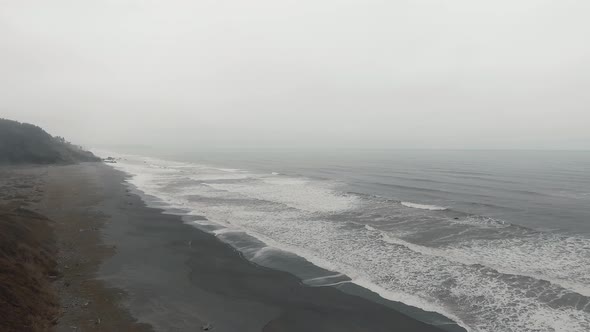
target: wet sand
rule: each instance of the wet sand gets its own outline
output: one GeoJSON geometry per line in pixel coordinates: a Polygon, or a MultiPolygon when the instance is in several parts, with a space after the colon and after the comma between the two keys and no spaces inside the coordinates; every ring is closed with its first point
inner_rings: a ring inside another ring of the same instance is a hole
{"type": "Polygon", "coordinates": [[[427,332],[441,330],[411,318],[383,305],[327,287],[309,287],[290,274],[258,266],[246,260],[235,250],[215,237],[184,223],[180,216],[163,214],[161,210],[146,207],[141,198],[123,185],[125,175],[102,163],[88,163],[79,165],[48,167],[39,176],[43,178],[39,202],[33,202],[35,209],[55,222],[55,232],[59,251],[57,263],[60,276],[54,283],[58,291],[63,313],[57,325],[58,331],[198,331],[202,330],[225,331],[414,331],[427,332]]]}

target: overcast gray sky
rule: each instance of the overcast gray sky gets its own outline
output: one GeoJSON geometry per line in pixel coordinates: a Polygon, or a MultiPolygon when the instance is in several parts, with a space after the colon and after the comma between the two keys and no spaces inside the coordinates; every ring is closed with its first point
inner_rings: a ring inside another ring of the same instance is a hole
{"type": "Polygon", "coordinates": [[[54,133],[87,145],[142,144],[226,147],[259,147],[303,146],[393,148],[555,148],[590,149],[590,0],[552,0],[281,0],[185,0],[92,0],[0,0],[0,117],[35,123],[54,133]]]}

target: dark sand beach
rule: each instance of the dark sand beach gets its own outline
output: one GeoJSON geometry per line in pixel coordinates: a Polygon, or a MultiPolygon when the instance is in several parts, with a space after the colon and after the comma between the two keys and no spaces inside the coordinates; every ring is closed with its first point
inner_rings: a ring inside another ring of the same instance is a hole
{"type": "Polygon", "coordinates": [[[123,293],[96,279],[99,266],[116,251],[102,244],[101,229],[108,217],[95,208],[102,198],[91,186],[97,178],[92,178],[92,173],[84,172],[101,166],[99,164],[67,166],[5,166],[0,168],[0,224],[2,236],[0,258],[2,263],[0,300],[2,316],[0,331],[150,331],[149,326],[136,323],[126,309],[119,305],[123,293]]]}
{"type": "MultiPolygon", "coordinates": [[[[230,331],[435,331],[439,329],[408,317],[390,308],[356,296],[346,294],[332,287],[309,287],[290,274],[261,267],[246,260],[236,251],[213,236],[184,223],[180,216],[163,214],[161,210],[146,207],[140,197],[132,192],[123,184],[126,175],[102,163],[87,163],[78,165],[5,169],[2,173],[5,192],[26,178],[35,183],[17,198],[3,197],[4,202],[11,202],[49,219],[55,244],[55,276],[46,275],[59,299],[61,316],[55,322],[57,331],[197,331],[201,330],[230,331]]],[[[48,300],[47,309],[56,305],[48,300]]],[[[48,295],[53,290],[44,285],[48,295]]]]}
{"type": "Polygon", "coordinates": [[[58,298],[53,289],[52,281],[57,275],[56,252],[55,239],[53,230],[54,224],[44,216],[23,207],[27,202],[31,203],[38,202],[42,196],[38,188],[40,178],[35,173],[31,174],[24,173],[12,168],[0,168],[0,331],[48,331],[56,323],[59,312],[59,305],[58,298]]]}

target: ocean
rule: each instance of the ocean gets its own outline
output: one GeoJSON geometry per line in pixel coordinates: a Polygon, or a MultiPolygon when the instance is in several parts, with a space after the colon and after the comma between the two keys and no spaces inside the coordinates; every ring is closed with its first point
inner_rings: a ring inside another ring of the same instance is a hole
{"type": "Polygon", "coordinates": [[[224,150],[165,153],[124,154],[98,151],[99,155],[121,158],[113,166],[129,174],[128,184],[140,193],[148,204],[185,217],[185,222],[215,235],[241,252],[244,257],[255,263],[295,274],[311,287],[335,287],[391,305],[411,316],[454,331],[453,322],[469,331],[590,331],[590,152],[562,151],[505,151],[319,150],[224,150]]]}

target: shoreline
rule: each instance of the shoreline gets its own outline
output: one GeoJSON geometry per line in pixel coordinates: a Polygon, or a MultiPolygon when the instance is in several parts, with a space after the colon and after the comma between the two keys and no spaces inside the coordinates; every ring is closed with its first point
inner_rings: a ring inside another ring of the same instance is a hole
{"type": "MultiPolygon", "coordinates": [[[[160,210],[161,213],[179,216],[184,222],[201,231],[212,235],[219,241],[226,244],[251,263],[275,270],[286,272],[296,277],[303,283],[310,287],[332,287],[347,294],[358,296],[383,305],[412,318],[448,332],[463,332],[469,329],[462,321],[444,308],[402,291],[397,293],[388,290],[371,281],[372,279],[345,265],[339,265],[322,259],[302,247],[295,247],[274,240],[263,234],[230,222],[224,223],[210,222],[204,215],[200,216],[199,212],[191,211],[193,207],[189,197],[188,202],[183,202],[184,196],[179,202],[170,197],[168,192],[159,193],[142,187],[142,181],[135,181],[133,174],[143,178],[143,174],[132,169],[129,174],[125,166],[121,167],[115,164],[113,168],[126,174],[126,184],[135,194],[139,195],[147,206],[160,210]],[[334,280],[325,282],[317,280],[334,280]]],[[[242,169],[223,168],[224,171],[235,172],[242,172],[242,169]]],[[[223,208],[230,208],[232,201],[223,204],[223,208]]],[[[217,206],[218,202],[212,201],[208,205],[217,206]]],[[[206,208],[200,207],[199,211],[205,214],[206,208]]],[[[125,156],[114,154],[125,161],[125,156]]],[[[211,216],[217,216],[214,210],[211,216]]],[[[222,166],[214,166],[214,170],[222,166]]],[[[200,195],[197,189],[195,195],[200,195]]],[[[222,215],[219,220],[225,220],[222,215]]]]}
{"type": "Polygon", "coordinates": [[[163,213],[162,209],[148,207],[140,196],[129,192],[123,181],[129,175],[109,167],[109,171],[119,175],[109,177],[119,188],[109,196],[113,198],[109,209],[118,206],[119,211],[109,210],[113,217],[104,230],[106,244],[118,244],[116,254],[101,269],[102,278],[127,291],[130,295],[129,307],[134,316],[154,326],[155,330],[189,330],[194,327],[211,325],[218,331],[296,331],[309,330],[332,331],[441,331],[440,329],[413,319],[385,306],[354,295],[347,294],[333,287],[311,287],[303,285],[300,279],[291,274],[257,265],[247,260],[241,253],[212,235],[185,223],[181,216],[163,213]],[[133,266],[126,263],[135,259],[139,251],[144,255],[140,261],[135,260],[133,266]],[[189,275],[187,279],[183,272],[189,275]]]}
{"type": "Polygon", "coordinates": [[[254,264],[231,246],[212,235],[185,223],[182,216],[167,214],[161,209],[147,207],[140,196],[130,192],[124,181],[127,175],[102,163],[87,163],[77,165],[36,167],[32,175],[43,179],[38,202],[31,203],[37,211],[53,220],[59,253],[57,257],[59,276],[53,283],[59,296],[62,313],[56,327],[56,331],[110,331],[114,330],[137,331],[193,331],[197,330],[278,332],[283,331],[407,331],[434,332],[443,330],[407,316],[385,305],[346,293],[333,287],[307,287],[295,275],[254,264]]]}

